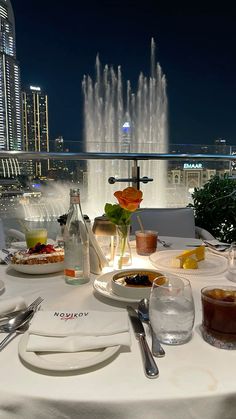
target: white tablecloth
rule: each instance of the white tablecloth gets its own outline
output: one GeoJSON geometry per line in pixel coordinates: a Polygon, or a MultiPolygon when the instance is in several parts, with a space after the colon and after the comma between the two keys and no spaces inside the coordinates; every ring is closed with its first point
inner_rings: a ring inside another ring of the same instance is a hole
{"type": "MultiPolygon", "coordinates": [[[[0,354],[0,419],[47,419],[52,418],[63,419],[76,418],[89,419],[93,418],[102,419],[110,418],[115,419],[174,419],[236,419],[236,351],[229,351],[215,348],[204,341],[199,331],[201,316],[200,290],[203,286],[211,284],[229,284],[225,274],[207,277],[199,276],[189,277],[192,285],[196,310],[196,318],[193,337],[191,341],[181,346],[165,346],[166,357],[156,360],[161,374],[158,379],[149,380],[144,375],[139,347],[133,333],[131,351],[122,350],[117,356],[98,366],[69,375],[56,373],[40,373],[26,367],[18,358],[18,344],[20,336],[13,340],[0,354]]],[[[65,308],[69,307],[107,311],[125,309],[126,303],[111,300],[94,293],[91,282],[82,286],[66,285],[62,273],[47,276],[35,277],[18,273],[0,265],[0,278],[5,282],[6,288],[0,299],[22,295],[28,304],[39,295],[44,298],[43,308],[65,308]]],[[[185,243],[198,243],[196,239],[177,239],[165,238],[174,243],[173,248],[183,248],[185,243]]],[[[149,266],[149,259],[142,256],[140,263],[144,266],[149,266]]]]}

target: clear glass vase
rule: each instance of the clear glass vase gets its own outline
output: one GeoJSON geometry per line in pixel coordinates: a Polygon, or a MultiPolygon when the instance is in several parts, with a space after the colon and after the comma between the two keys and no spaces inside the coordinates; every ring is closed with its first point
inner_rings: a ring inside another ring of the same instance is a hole
{"type": "Polygon", "coordinates": [[[132,264],[132,259],[131,250],[129,242],[130,229],[130,225],[117,225],[116,228],[117,233],[116,238],[116,244],[114,262],[114,268],[117,269],[121,269],[132,264]]]}

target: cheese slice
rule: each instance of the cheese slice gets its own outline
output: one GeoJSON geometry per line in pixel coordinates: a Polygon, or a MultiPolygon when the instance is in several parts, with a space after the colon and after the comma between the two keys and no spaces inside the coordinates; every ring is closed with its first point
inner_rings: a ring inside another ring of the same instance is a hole
{"type": "Polygon", "coordinates": [[[175,268],[183,268],[184,261],[188,258],[192,256],[198,261],[204,260],[205,258],[205,246],[200,246],[198,247],[193,249],[188,251],[188,250],[183,252],[179,255],[178,255],[174,258],[172,258],[171,262],[171,266],[175,268]]]}

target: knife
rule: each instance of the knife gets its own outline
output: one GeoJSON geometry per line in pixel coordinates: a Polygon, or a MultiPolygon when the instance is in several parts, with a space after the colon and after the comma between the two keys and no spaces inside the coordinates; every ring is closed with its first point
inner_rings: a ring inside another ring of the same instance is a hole
{"type": "Polygon", "coordinates": [[[151,352],[147,343],[145,331],[143,325],[136,312],[131,306],[127,306],[127,310],[130,318],[135,335],[135,336],[139,343],[141,351],[144,368],[145,374],[148,378],[157,378],[159,375],[159,371],[151,352]]]}

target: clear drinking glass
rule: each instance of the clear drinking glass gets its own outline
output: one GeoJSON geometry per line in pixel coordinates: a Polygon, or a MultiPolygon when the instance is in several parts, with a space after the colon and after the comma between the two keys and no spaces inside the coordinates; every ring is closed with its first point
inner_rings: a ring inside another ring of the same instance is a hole
{"type": "Polygon", "coordinates": [[[160,342],[171,345],[177,345],[185,343],[191,339],[195,316],[195,311],[194,304],[190,282],[187,279],[181,278],[171,274],[166,274],[165,276],[157,278],[153,283],[150,296],[149,311],[150,319],[152,327],[160,342]]]}
{"type": "Polygon", "coordinates": [[[227,275],[228,279],[234,282],[236,282],[236,244],[234,241],[229,248],[228,259],[228,273],[227,275]]]}
{"type": "Polygon", "coordinates": [[[25,236],[27,247],[27,248],[31,248],[35,246],[37,243],[46,244],[47,244],[47,230],[43,228],[39,228],[35,229],[28,230],[25,232],[25,236]]]}

